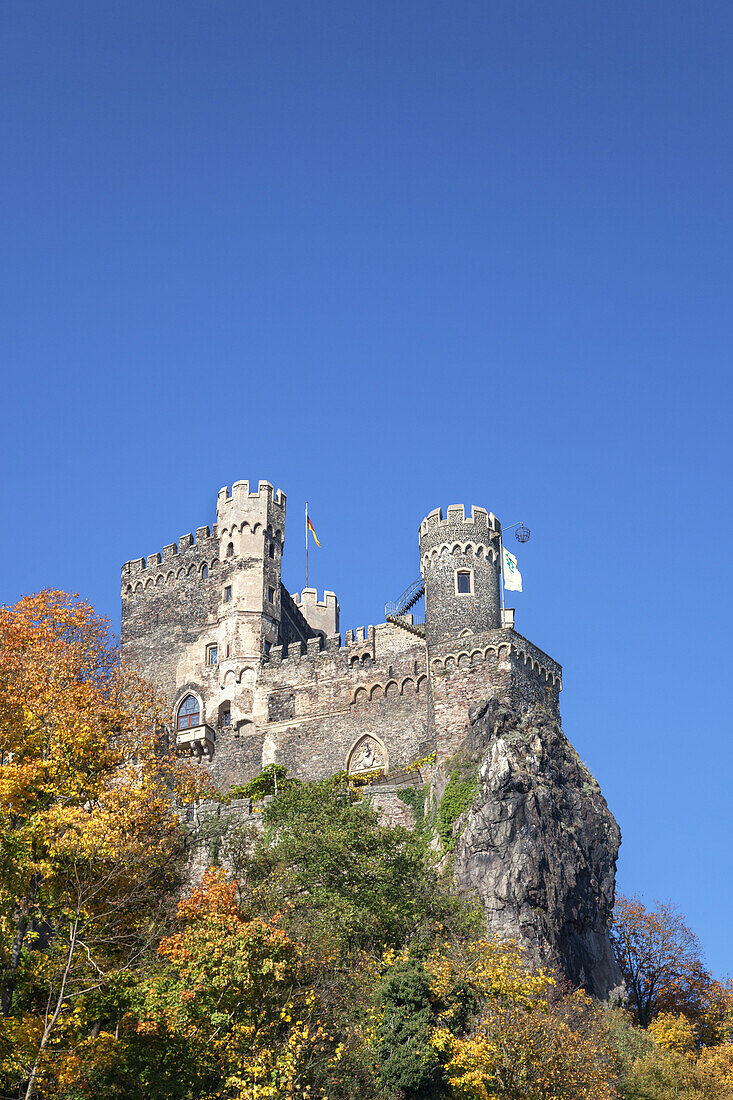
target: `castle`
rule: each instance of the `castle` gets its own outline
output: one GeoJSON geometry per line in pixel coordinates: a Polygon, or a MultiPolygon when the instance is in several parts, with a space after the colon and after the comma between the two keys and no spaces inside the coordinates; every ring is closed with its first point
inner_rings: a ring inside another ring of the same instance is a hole
{"type": "Polygon", "coordinates": [[[420,578],[388,612],[384,623],[339,633],[339,606],[335,593],[326,590],[321,601],[313,588],[290,594],[280,581],[287,497],[263,480],[252,493],[246,480],[218,492],[216,526],[202,527],[147,557],[129,561],[122,568],[122,647],[124,659],[144,672],[170,701],[170,721],[179,751],[195,755],[222,789],[247,780],[271,762],[282,764],[297,777],[315,779],[343,770],[363,776],[394,775],[435,752],[438,766],[461,744],[469,728],[469,706],[492,697],[506,701],[520,714],[540,706],[558,719],[561,666],[513,629],[513,612],[502,612],[500,596],[500,523],[494,515],[475,505],[468,516],[460,504],[432,511],[419,526],[420,578]],[[424,597],[424,624],[411,612],[424,597]]]}

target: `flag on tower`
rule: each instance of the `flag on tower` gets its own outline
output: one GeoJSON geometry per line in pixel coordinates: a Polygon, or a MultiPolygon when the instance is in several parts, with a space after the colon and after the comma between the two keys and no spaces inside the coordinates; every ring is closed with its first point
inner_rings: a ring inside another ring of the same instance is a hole
{"type": "Polygon", "coordinates": [[[309,516],[307,522],[308,529],[309,529],[317,546],[318,546],[320,549],[321,545],[317,537],[311,521],[309,516]]]}
{"type": "Polygon", "coordinates": [[[503,557],[503,568],[504,586],[506,590],[522,592],[522,578],[517,566],[517,558],[509,552],[502,545],[503,557]]]}

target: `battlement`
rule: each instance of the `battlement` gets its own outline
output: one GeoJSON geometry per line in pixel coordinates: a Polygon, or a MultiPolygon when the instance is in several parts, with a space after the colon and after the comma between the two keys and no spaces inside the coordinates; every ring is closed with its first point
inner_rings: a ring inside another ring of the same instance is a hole
{"type": "Polygon", "coordinates": [[[202,555],[212,554],[214,559],[218,558],[218,548],[217,529],[215,524],[213,531],[207,526],[197,528],[195,535],[188,533],[180,537],[177,543],[168,544],[159,552],[143,557],[125,562],[120,569],[123,582],[135,576],[150,576],[162,571],[164,575],[172,568],[174,571],[184,565],[183,558],[189,559],[193,553],[200,559],[202,555]]]}
{"type": "Polygon", "coordinates": [[[324,610],[330,607],[337,606],[337,598],[335,593],[329,590],[324,590],[323,600],[319,602],[317,589],[306,588],[302,590],[302,593],[292,593],[292,598],[298,607],[316,607],[324,610]]]}
{"type": "Polygon", "coordinates": [[[311,628],[321,633],[326,637],[338,633],[340,611],[336,594],[328,590],[324,590],[323,601],[318,601],[318,593],[316,589],[306,588],[300,594],[294,593],[292,598],[311,628]]]}
{"type": "Polygon", "coordinates": [[[219,490],[217,500],[217,509],[223,505],[231,504],[244,509],[258,501],[279,508],[284,512],[286,505],[286,495],[278,488],[276,492],[271,483],[263,480],[259,481],[257,491],[250,492],[248,480],[240,480],[232,484],[230,492],[228,485],[219,490]]]}
{"type": "Polygon", "coordinates": [[[496,516],[481,507],[472,505],[470,515],[465,515],[464,505],[449,505],[444,518],[441,508],[434,509],[423,520],[420,525],[419,532],[420,538],[430,534],[436,534],[447,529],[462,526],[469,528],[476,536],[485,532],[489,537],[493,537],[500,532],[501,526],[496,516]]]}

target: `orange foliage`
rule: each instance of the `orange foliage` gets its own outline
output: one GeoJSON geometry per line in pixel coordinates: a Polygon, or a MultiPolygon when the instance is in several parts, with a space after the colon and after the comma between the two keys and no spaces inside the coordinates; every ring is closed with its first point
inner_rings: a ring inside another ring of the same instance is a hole
{"type": "Polygon", "coordinates": [[[611,933],[616,956],[629,992],[630,1005],[639,1024],[646,1028],[658,1013],[683,1014],[698,1026],[700,1042],[719,1041],[730,1017],[732,1003],[730,993],[723,985],[713,979],[703,964],[697,938],[674,907],[668,904],[659,904],[655,910],[648,910],[639,899],[620,896],[616,903],[611,933]]]}
{"type": "Polygon", "coordinates": [[[108,625],[83,601],[60,592],[45,591],[0,610],[0,961],[3,973],[0,1013],[6,1020],[5,1035],[14,1034],[25,1076],[23,1087],[28,1098],[40,1090],[58,1033],[75,1033],[70,1005],[80,989],[103,988],[108,975],[134,957],[144,936],[144,925],[175,878],[175,855],[181,851],[181,831],[172,801],[178,791],[188,797],[200,780],[190,767],[169,756],[157,732],[162,702],[136,672],[121,665],[108,625]]]}

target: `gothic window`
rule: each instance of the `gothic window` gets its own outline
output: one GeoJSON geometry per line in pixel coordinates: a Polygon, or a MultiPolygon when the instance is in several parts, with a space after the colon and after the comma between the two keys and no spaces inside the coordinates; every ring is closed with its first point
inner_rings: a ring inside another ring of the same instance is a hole
{"type": "Polygon", "coordinates": [[[200,725],[200,708],[198,700],[192,695],[188,695],[183,700],[179,706],[177,720],[177,726],[178,730],[184,730],[200,725]]]}
{"type": "Polygon", "coordinates": [[[234,553],[234,546],[232,542],[229,542],[228,547],[227,545],[226,556],[228,557],[232,557],[234,553]]]}
{"type": "Polygon", "coordinates": [[[208,567],[205,563],[201,570],[201,575],[202,579],[207,579],[209,574],[208,567]]]}
{"type": "Polygon", "coordinates": [[[275,555],[275,548],[274,543],[270,542],[268,550],[269,556],[269,557],[274,559],[275,555]]]}
{"type": "Polygon", "coordinates": [[[466,570],[457,571],[456,578],[456,590],[457,594],[471,594],[472,588],[472,575],[470,571],[466,570]]]}

